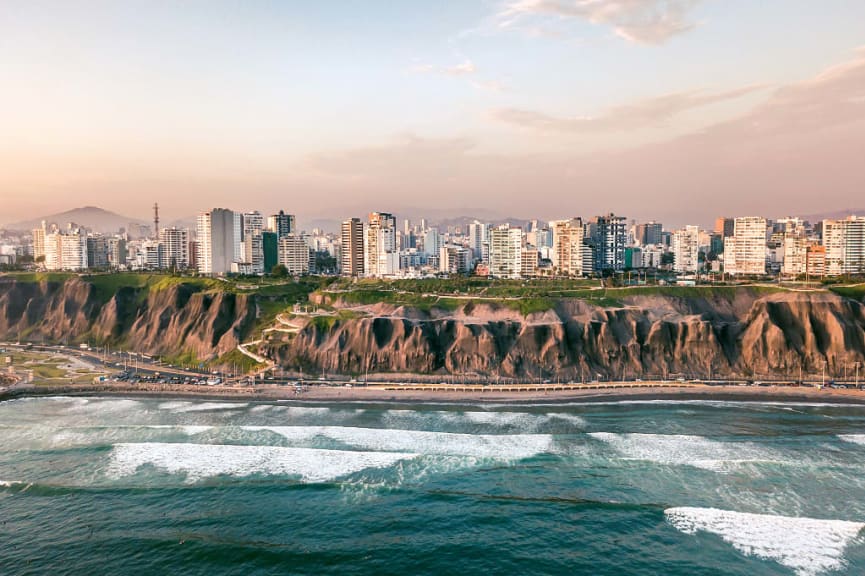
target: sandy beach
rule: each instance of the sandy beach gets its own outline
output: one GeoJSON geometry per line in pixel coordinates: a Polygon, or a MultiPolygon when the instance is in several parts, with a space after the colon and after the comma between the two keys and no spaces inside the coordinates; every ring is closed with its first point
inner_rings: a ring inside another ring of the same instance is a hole
{"type": "Polygon", "coordinates": [[[341,387],[319,386],[306,387],[301,393],[287,386],[267,386],[245,387],[183,385],[136,385],[120,383],[111,384],[18,386],[0,390],[0,401],[19,397],[58,395],[104,395],[174,397],[252,401],[333,402],[462,403],[542,403],[668,400],[672,401],[693,400],[799,402],[865,404],[865,390],[775,386],[728,386],[693,384],[611,384],[606,388],[594,386],[577,387],[565,390],[548,390],[541,387],[528,387],[523,391],[505,391],[489,385],[480,391],[457,386],[447,390],[438,385],[433,390],[414,385],[410,390],[400,386],[341,387]]]}

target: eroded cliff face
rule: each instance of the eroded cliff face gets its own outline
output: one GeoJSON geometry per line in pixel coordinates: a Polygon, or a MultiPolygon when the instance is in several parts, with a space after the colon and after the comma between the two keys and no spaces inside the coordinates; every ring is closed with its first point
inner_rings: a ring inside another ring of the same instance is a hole
{"type": "Polygon", "coordinates": [[[698,377],[775,375],[798,378],[800,367],[803,374],[820,374],[825,362],[830,374],[842,374],[845,364],[852,370],[857,361],[865,368],[865,312],[861,303],[826,292],[782,292],[769,294],[743,289],[722,297],[683,298],[664,296],[626,297],[622,307],[604,308],[576,300],[561,300],[553,311],[525,316],[501,306],[478,303],[450,312],[434,310],[430,312],[379,305],[363,308],[371,316],[333,322],[330,326],[311,322],[290,342],[271,343],[268,352],[286,366],[346,373],[379,372],[474,373],[485,375],[584,378],[600,374],[609,377],[660,377],[678,374],[698,377]]]}
{"type": "MultiPolygon", "coordinates": [[[[453,310],[405,308],[381,303],[362,307],[332,300],[338,309],[352,309],[351,320],[343,314],[324,322],[309,322],[295,334],[274,330],[260,350],[288,370],[304,369],[334,373],[403,372],[581,379],[595,377],[644,378],[680,375],[703,377],[789,376],[821,374],[825,364],[829,375],[840,375],[860,362],[860,374],[865,375],[865,305],[828,292],[768,292],[745,288],[705,292],[703,296],[679,297],[673,293],[624,297],[617,307],[603,307],[578,299],[559,299],[554,309],[525,316],[504,305],[477,300],[453,310]]],[[[61,282],[20,282],[11,277],[0,277],[0,339],[74,343],[80,341],[109,343],[147,353],[173,355],[191,351],[200,359],[220,357],[251,338],[255,328],[259,296],[202,289],[186,282],[157,288],[122,287],[107,295],[79,277],[61,282]]]]}
{"type": "Polygon", "coordinates": [[[106,300],[91,284],[77,278],[59,282],[19,282],[11,278],[1,278],[0,283],[0,339],[13,340],[20,338],[30,341],[63,342],[89,341],[123,346],[149,354],[177,354],[189,350],[204,358],[222,355],[232,350],[251,331],[256,315],[256,306],[249,296],[225,292],[205,292],[187,284],[180,284],[157,290],[134,287],[121,287],[106,300]]]}

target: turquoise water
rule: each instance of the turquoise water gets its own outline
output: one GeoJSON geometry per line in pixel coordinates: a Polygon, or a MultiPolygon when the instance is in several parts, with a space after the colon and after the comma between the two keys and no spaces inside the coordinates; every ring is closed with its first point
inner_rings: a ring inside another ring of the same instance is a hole
{"type": "Polygon", "coordinates": [[[479,574],[647,574],[686,575],[865,574],[865,406],[701,402],[659,402],[522,406],[312,405],[103,398],[45,398],[0,402],[0,574],[479,574]]]}

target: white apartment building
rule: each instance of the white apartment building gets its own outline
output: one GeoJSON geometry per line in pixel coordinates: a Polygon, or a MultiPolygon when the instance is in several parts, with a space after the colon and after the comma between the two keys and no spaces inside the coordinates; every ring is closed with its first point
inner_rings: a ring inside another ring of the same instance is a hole
{"type": "Polygon", "coordinates": [[[733,236],[726,239],[724,251],[724,268],[726,273],[734,275],[761,275],[766,273],[767,245],[767,222],[765,218],[759,217],[742,217],[735,219],[733,236]]]}
{"type": "Polygon", "coordinates": [[[473,258],[477,261],[487,262],[489,256],[488,251],[489,225],[476,220],[468,226],[469,247],[473,253],[473,258]]]}
{"type": "Polygon", "coordinates": [[[521,228],[504,224],[490,229],[489,252],[489,272],[491,277],[510,278],[520,278],[522,269],[522,254],[523,240],[521,228]]]}
{"type": "Polygon", "coordinates": [[[242,224],[244,239],[247,234],[261,233],[264,229],[265,224],[263,215],[257,211],[253,211],[249,212],[242,213],[242,224]]]}
{"type": "Polygon", "coordinates": [[[223,275],[232,271],[231,263],[239,260],[240,235],[241,231],[239,214],[227,209],[216,208],[210,211],[197,215],[197,231],[198,245],[197,264],[199,273],[206,275],[223,275]]]}
{"type": "Polygon", "coordinates": [[[695,274],[699,269],[700,230],[698,226],[686,226],[685,228],[675,231],[672,236],[672,251],[674,258],[674,271],[683,274],[695,274]]]}
{"type": "Polygon", "coordinates": [[[859,274],[865,272],[865,217],[851,216],[840,220],[823,220],[823,242],[826,252],[825,257],[826,275],[859,274]]]}
{"type": "Polygon", "coordinates": [[[45,269],[51,271],[65,270],[74,271],[88,269],[87,250],[87,241],[86,234],[81,230],[76,230],[67,233],[55,232],[46,235],[44,247],[45,251],[45,269]]]}
{"type": "Polygon", "coordinates": [[[159,232],[159,242],[162,246],[163,254],[163,260],[160,266],[175,269],[186,269],[189,265],[189,230],[172,227],[170,228],[162,228],[159,232]]]}
{"type": "Polygon", "coordinates": [[[284,265],[290,275],[300,275],[309,273],[310,251],[306,240],[302,235],[289,234],[280,238],[278,242],[278,263],[284,265]]]}

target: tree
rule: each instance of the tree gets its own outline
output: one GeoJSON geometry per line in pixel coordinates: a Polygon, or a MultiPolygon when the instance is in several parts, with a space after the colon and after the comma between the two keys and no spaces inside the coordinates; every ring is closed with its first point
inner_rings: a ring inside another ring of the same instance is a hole
{"type": "Polygon", "coordinates": [[[285,265],[282,264],[278,264],[273,267],[271,271],[271,275],[275,278],[284,278],[288,276],[288,271],[285,265]]]}

